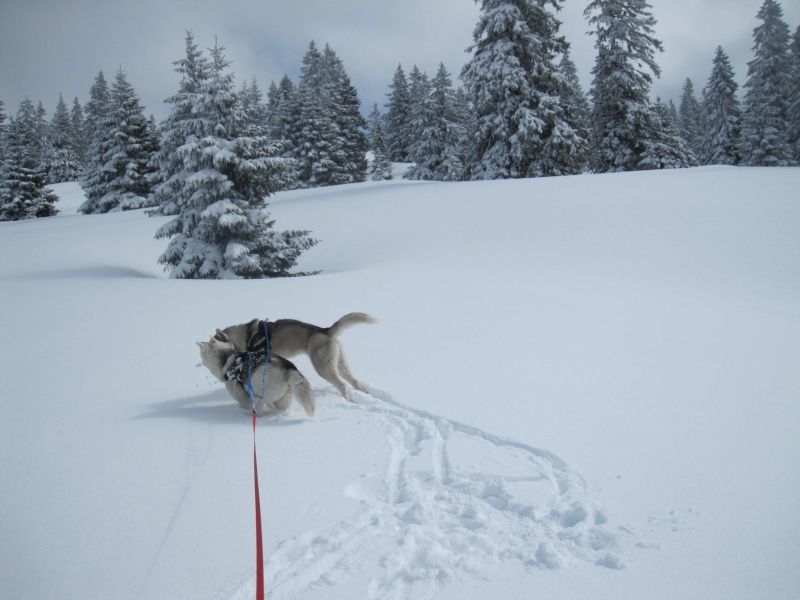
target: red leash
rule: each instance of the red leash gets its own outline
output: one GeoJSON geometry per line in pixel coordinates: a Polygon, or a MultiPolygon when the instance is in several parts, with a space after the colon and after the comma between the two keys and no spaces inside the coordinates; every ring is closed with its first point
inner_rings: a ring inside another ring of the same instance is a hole
{"type": "Polygon", "coordinates": [[[263,549],[262,532],[261,511],[256,446],[256,422],[257,414],[253,411],[254,455],[254,472],[255,494],[256,526],[257,577],[256,592],[256,600],[265,600],[265,595],[264,572],[263,549]]]}

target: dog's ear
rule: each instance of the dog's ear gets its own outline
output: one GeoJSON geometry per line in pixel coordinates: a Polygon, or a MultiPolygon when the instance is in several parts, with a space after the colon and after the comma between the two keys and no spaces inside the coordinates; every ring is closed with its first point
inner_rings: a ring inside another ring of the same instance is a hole
{"type": "Polygon", "coordinates": [[[196,343],[201,349],[204,348],[207,343],[205,342],[196,342],[196,343]]]}
{"type": "Polygon", "coordinates": [[[226,342],[230,340],[226,333],[219,329],[217,329],[215,334],[212,339],[215,339],[222,342],[226,342]]]}

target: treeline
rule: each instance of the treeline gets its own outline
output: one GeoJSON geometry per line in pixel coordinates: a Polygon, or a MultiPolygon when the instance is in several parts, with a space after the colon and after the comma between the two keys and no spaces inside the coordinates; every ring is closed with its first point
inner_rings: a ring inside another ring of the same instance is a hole
{"type": "Polygon", "coordinates": [[[469,60],[459,75],[463,86],[457,88],[443,64],[432,78],[415,66],[408,74],[399,65],[391,81],[383,114],[375,104],[367,120],[362,115],[358,94],[333,48],[309,44],[297,82],[287,76],[271,84],[265,97],[255,80],[236,89],[222,48],[216,45],[207,57],[187,33],[185,57],[174,64],[182,79],[177,93],[166,100],[173,112],[160,124],[149,118],[121,68],[110,86],[101,72],[93,84],[85,111],[75,99],[71,112],[61,98],[51,121],[27,98],[8,123],[0,102],[0,221],[54,215],[56,199],[46,184],[79,179],[87,198],[80,212],[92,213],[148,207],[152,213],[176,217],[157,234],[172,240],[161,261],[174,277],[257,277],[289,274],[300,253],[316,243],[306,231],[274,232],[264,199],[278,190],[391,178],[393,162],[410,163],[406,178],[448,181],[528,177],[686,167],[701,164],[783,166],[800,164],[800,27],[792,36],[777,1],[765,0],[756,17],[762,22],[754,31],[754,58],[748,65],[744,97],[740,99],[731,64],[723,49],[718,47],[707,84],[698,98],[688,79],[678,106],[650,98],[653,78],[661,75],[656,56],[662,49],[653,32],[656,21],[646,0],[591,0],[584,13],[593,29],[597,54],[588,95],[583,92],[556,14],[563,0],[483,0],[469,60]]]}

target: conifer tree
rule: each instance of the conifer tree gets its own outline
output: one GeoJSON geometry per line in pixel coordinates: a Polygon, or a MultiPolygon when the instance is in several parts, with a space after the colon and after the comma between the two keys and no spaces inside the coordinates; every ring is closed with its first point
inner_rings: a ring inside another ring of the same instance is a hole
{"type": "Polygon", "coordinates": [[[97,181],[102,185],[85,188],[87,199],[78,210],[83,213],[103,213],[115,210],[128,210],[146,206],[152,183],[150,161],[154,152],[152,129],[138,98],[124,71],[119,69],[112,87],[108,112],[100,125],[96,147],[99,154],[93,159],[96,170],[88,175],[89,181],[97,181]]]}
{"type": "Polygon", "coordinates": [[[376,181],[388,180],[392,179],[392,165],[388,158],[386,137],[383,124],[383,119],[379,111],[377,103],[375,103],[368,119],[369,129],[369,142],[373,155],[373,159],[369,171],[371,180],[376,181]]]}
{"type": "Polygon", "coordinates": [[[86,165],[79,181],[87,200],[93,202],[107,194],[110,175],[104,171],[105,157],[107,151],[108,141],[111,137],[112,122],[109,116],[112,109],[111,94],[106,80],[101,70],[97,76],[90,90],[90,99],[86,106],[85,132],[87,143],[87,158],[86,165]]]}
{"type": "Polygon", "coordinates": [[[697,162],[693,152],[681,135],[677,124],[669,108],[659,98],[652,106],[652,128],[647,143],[638,163],[638,169],[645,170],[669,169],[684,168],[690,166],[696,166],[697,162]]]}
{"type": "Polygon", "coordinates": [[[339,164],[338,175],[335,179],[336,183],[355,183],[365,181],[368,167],[366,156],[368,145],[366,133],[367,123],[360,111],[360,102],[357,92],[345,70],[343,62],[330,46],[326,44],[323,57],[331,91],[332,107],[335,122],[341,138],[341,160],[339,164]]]}
{"type": "Polygon", "coordinates": [[[156,207],[148,213],[154,215],[176,215],[181,211],[177,200],[183,192],[186,178],[193,174],[193,170],[187,169],[185,163],[186,157],[183,150],[185,145],[194,143],[211,133],[205,112],[199,112],[206,106],[201,106],[202,94],[210,76],[210,65],[195,42],[192,31],[187,31],[185,39],[186,53],[185,57],[174,62],[174,70],[181,75],[181,79],[178,92],[164,101],[173,106],[170,114],[161,127],[160,149],[153,155],[152,166],[159,169],[152,175],[153,187],[149,205],[156,207]]]}
{"type": "Polygon", "coordinates": [[[167,200],[178,215],[157,231],[156,238],[171,238],[166,250],[159,259],[173,278],[231,279],[287,276],[295,265],[301,253],[316,243],[305,231],[275,231],[264,198],[286,186],[286,160],[277,156],[281,148],[262,135],[249,135],[253,130],[248,124],[248,116],[242,108],[240,95],[233,91],[233,78],[221,47],[215,45],[209,61],[198,51],[190,31],[186,39],[187,57],[176,63],[176,69],[182,76],[179,93],[168,100],[174,108],[164,127],[162,152],[169,146],[174,156],[162,172],[161,182],[154,195],[167,200]]]}
{"type": "Polygon", "coordinates": [[[420,77],[412,72],[412,82],[419,78],[419,83],[411,85],[412,107],[415,118],[412,122],[415,140],[411,147],[410,159],[415,163],[405,175],[410,179],[453,181],[462,180],[465,174],[463,142],[466,132],[463,116],[457,104],[456,94],[452,87],[452,80],[444,64],[440,63],[436,76],[428,85],[426,76],[420,77]],[[420,87],[419,92],[413,91],[416,86],[420,87]]]}
{"type": "Polygon", "coordinates": [[[568,121],[572,124],[581,140],[586,142],[576,149],[582,153],[576,157],[576,162],[581,165],[582,170],[588,167],[590,156],[591,124],[591,106],[581,86],[576,65],[571,59],[568,48],[563,55],[559,67],[561,73],[565,81],[564,102],[568,117],[568,121]]]}
{"type": "Polygon", "coordinates": [[[5,113],[5,107],[4,102],[0,99],[0,168],[2,168],[2,165],[5,159],[5,140],[6,124],[7,116],[5,113]]]}
{"type": "Polygon", "coordinates": [[[296,120],[298,113],[297,91],[294,83],[288,75],[284,75],[279,84],[272,83],[268,97],[269,132],[273,139],[285,142],[285,152],[290,152],[290,145],[293,129],[292,125],[296,120]]]}
{"type": "Polygon", "coordinates": [[[385,123],[389,156],[390,160],[397,162],[409,162],[408,154],[411,143],[410,125],[412,120],[411,105],[411,100],[408,82],[402,66],[398,65],[391,84],[386,107],[385,123]]]}
{"type": "Polygon", "coordinates": [[[763,23],[754,29],[754,59],[748,63],[747,79],[744,85],[745,92],[740,143],[741,164],[748,166],[785,166],[793,164],[793,153],[789,143],[788,107],[789,87],[789,27],[782,19],[782,9],[775,0],[765,0],[756,17],[763,23]]]}
{"type": "Polygon", "coordinates": [[[50,184],[77,180],[81,172],[80,160],[74,145],[73,125],[65,102],[61,94],[50,125],[50,133],[45,159],[50,184]]]}
{"type": "Polygon", "coordinates": [[[337,159],[342,160],[339,131],[331,108],[333,100],[322,54],[312,40],[303,60],[297,95],[299,114],[292,131],[292,157],[296,160],[299,179],[302,184],[314,187],[330,185],[337,181],[337,159]]]}
{"type": "Polygon", "coordinates": [[[700,145],[700,163],[708,165],[736,165],[739,160],[737,147],[739,138],[741,114],[737,93],[738,86],[734,78],[734,73],[727,55],[722,48],[718,46],[713,62],[712,70],[707,83],[703,100],[703,110],[706,122],[700,145]]]}
{"type": "Polygon", "coordinates": [[[593,153],[594,169],[599,172],[628,171],[650,168],[663,162],[664,143],[673,138],[670,132],[659,131],[664,121],[648,99],[653,76],[660,77],[660,69],[655,60],[655,51],[662,51],[662,43],[654,37],[655,19],[652,14],[650,4],[645,0],[592,0],[584,11],[591,25],[595,26],[597,57],[592,73],[594,78],[591,93],[593,104],[592,119],[595,147],[593,153]]]}
{"type": "Polygon", "coordinates": [[[694,93],[694,86],[692,80],[687,78],[683,86],[681,98],[678,110],[679,118],[678,125],[681,136],[695,155],[699,155],[700,146],[704,127],[704,120],[700,103],[694,93]]]}
{"type": "Polygon", "coordinates": [[[32,101],[26,98],[22,102],[16,117],[4,128],[2,145],[5,152],[4,160],[0,166],[0,221],[10,221],[52,216],[58,212],[54,205],[59,199],[47,186],[47,172],[42,161],[40,112],[35,109],[32,101]]]}
{"type": "Polygon", "coordinates": [[[567,42],[557,34],[561,24],[549,10],[560,10],[563,0],[482,0],[480,19],[474,31],[473,56],[461,72],[465,87],[472,100],[476,118],[473,142],[475,162],[470,169],[472,179],[515,178],[576,173],[581,170],[578,147],[584,144],[568,117],[564,102],[566,84],[554,60],[567,49],[567,42]]]}
{"type": "Polygon", "coordinates": [[[77,96],[74,100],[70,115],[70,123],[72,140],[72,144],[80,170],[79,176],[85,168],[87,157],[87,145],[84,122],[84,113],[77,96]]]}
{"type": "Polygon", "coordinates": [[[788,101],[789,143],[794,153],[794,158],[795,164],[800,164],[800,26],[798,26],[793,35],[792,42],[790,48],[790,79],[788,101]]]}
{"type": "Polygon", "coordinates": [[[366,159],[367,141],[365,132],[366,122],[360,112],[360,102],[341,61],[329,45],[321,53],[312,41],[304,58],[300,81],[297,90],[297,116],[291,133],[292,157],[296,160],[299,177],[302,184],[314,187],[363,181],[366,177],[367,163],[366,159]]]}

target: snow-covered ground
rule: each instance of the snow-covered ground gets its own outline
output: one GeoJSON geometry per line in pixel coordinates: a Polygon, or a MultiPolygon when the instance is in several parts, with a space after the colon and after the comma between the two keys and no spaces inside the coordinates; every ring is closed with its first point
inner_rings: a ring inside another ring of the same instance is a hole
{"type": "Polygon", "coordinates": [[[385,182],[281,193],[270,200],[278,228],[310,228],[321,243],[303,256],[299,269],[324,271],[315,277],[233,282],[168,280],[155,261],[167,243],[152,236],[164,220],[139,211],[89,216],[74,214],[84,197],[76,184],[58,184],[61,216],[0,225],[0,335],[0,598],[241,600],[255,596],[255,554],[251,422],[200,363],[196,341],[206,340],[216,328],[258,317],[295,318],[326,326],[351,310],[369,312],[382,321],[353,328],[341,336],[355,374],[371,386],[348,404],[300,358],[294,361],[311,381],[317,397],[317,417],[310,421],[296,405],[288,414],[259,420],[257,433],[269,599],[533,598],[642,600],[709,599],[795,600],[800,584],[800,169],[703,168],[686,170],[476,183],[385,182]]]}

